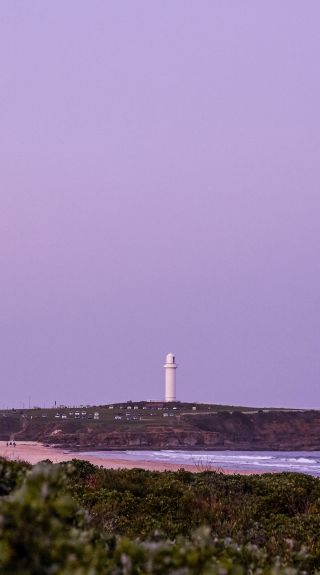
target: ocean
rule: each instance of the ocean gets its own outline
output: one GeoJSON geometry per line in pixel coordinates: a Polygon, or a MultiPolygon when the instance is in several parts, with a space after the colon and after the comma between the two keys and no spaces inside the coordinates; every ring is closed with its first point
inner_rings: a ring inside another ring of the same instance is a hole
{"type": "Polygon", "coordinates": [[[320,451],[314,452],[307,451],[303,452],[291,451],[293,452],[275,451],[191,451],[169,450],[157,451],[91,451],[86,453],[101,459],[124,459],[132,461],[139,460],[154,462],[172,463],[184,465],[195,465],[204,470],[212,468],[240,471],[252,471],[264,473],[271,472],[297,472],[320,476],[320,451]]]}

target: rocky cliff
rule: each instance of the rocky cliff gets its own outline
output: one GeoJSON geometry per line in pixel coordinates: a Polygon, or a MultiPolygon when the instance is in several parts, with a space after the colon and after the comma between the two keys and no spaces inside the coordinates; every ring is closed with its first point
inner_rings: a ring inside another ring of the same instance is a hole
{"type": "Polygon", "coordinates": [[[120,425],[101,422],[71,421],[54,421],[28,420],[24,418],[7,418],[0,421],[0,439],[5,440],[10,439],[39,441],[60,446],[81,449],[204,449],[265,450],[320,450],[320,412],[314,411],[295,412],[277,411],[263,411],[248,413],[237,411],[231,413],[223,411],[219,413],[190,415],[182,417],[171,425],[151,424],[142,422],[120,425]]]}

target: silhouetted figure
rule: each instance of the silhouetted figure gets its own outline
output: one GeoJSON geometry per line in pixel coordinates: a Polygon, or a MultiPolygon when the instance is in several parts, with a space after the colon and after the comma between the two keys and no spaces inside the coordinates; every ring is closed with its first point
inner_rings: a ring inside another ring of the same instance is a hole
{"type": "Polygon", "coordinates": [[[14,440],[13,445],[13,447],[16,447],[16,444],[14,440]]]}

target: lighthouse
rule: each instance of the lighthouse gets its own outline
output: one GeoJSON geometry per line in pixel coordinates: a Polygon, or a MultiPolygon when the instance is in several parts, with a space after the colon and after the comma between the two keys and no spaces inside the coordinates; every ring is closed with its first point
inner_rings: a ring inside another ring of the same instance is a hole
{"type": "Polygon", "coordinates": [[[165,372],[165,402],[172,402],[176,401],[176,373],[177,365],[175,361],[175,357],[172,353],[168,353],[166,357],[166,363],[164,364],[165,372]]]}

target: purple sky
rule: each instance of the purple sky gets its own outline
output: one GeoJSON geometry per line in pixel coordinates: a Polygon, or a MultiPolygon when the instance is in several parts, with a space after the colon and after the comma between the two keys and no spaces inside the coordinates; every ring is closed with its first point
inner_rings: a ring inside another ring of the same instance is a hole
{"type": "Polygon", "coordinates": [[[178,399],[237,404],[319,407],[320,359],[320,155],[319,0],[199,0],[70,0],[66,1],[6,0],[0,6],[0,406],[31,405],[98,403],[163,397],[164,355],[171,350],[178,356],[178,399]]]}

